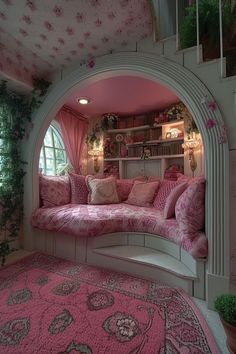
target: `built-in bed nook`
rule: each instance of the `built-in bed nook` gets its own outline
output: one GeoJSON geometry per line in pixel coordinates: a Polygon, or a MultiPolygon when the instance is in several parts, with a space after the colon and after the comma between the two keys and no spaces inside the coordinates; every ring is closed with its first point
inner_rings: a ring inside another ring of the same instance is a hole
{"type": "MultiPolygon", "coordinates": [[[[32,217],[32,222],[35,245],[37,249],[75,261],[107,267],[183,288],[188,294],[205,299],[205,265],[208,253],[208,244],[205,232],[205,179],[203,175],[203,153],[201,137],[193,118],[185,105],[178,101],[148,112],[125,114],[105,113],[94,119],[90,119],[86,137],[88,166],[88,174],[75,173],[75,165],[72,172],[62,171],[63,176],[46,176],[46,161],[42,157],[42,150],[45,158],[45,148],[41,149],[39,184],[40,207],[35,210],[32,217]]],[[[85,126],[84,117],[65,105],[55,118],[64,138],[69,133],[75,119],[80,130],[85,126]],[[70,128],[65,122],[70,122],[70,128]]],[[[178,97],[165,93],[171,100],[176,101],[178,97]]],[[[127,77],[121,77],[115,81],[127,81],[127,77]]],[[[149,84],[148,80],[140,80],[144,86],[149,84]]],[[[45,138],[49,139],[48,131],[45,138]]]]}

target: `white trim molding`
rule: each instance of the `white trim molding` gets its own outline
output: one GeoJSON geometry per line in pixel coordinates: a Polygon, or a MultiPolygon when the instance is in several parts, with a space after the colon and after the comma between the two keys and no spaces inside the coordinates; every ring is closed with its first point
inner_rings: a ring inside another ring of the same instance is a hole
{"type": "Polygon", "coordinates": [[[23,158],[28,162],[25,183],[25,219],[24,248],[29,249],[34,249],[34,242],[31,232],[30,221],[32,210],[38,207],[38,168],[39,154],[46,129],[58,111],[76,89],[86,86],[88,83],[115,76],[128,75],[138,76],[150,79],[170,88],[185,104],[193,116],[202,136],[205,154],[206,188],[206,232],[209,242],[209,254],[207,266],[207,280],[212,279],[207,286],[208,291],[206,296],[209,307],[212,307],[214,296],[228,291],[229,287],[229,183],[229,157],[228,142],[220,143],[221,129],[224,123],[219,109],[211,112],[203,101],[204,96],[213,101],[213,97],[205,85],[192,72],[180,65],[166,58],[147,53],[133,52],[121,52],[123,53],[112,54],[96,59],[95,65],[92,70],[84,66],[80,66],[63,75],[61,79],[53,85],[44,102],[36,113],[34,119],[34,127],[28,140],[23,143],[23,158]],[[218,123],[213,129],[207,129],[206,124],[210,117],[218,123]],[[219,277],[225,279],[221,287],[217,286],[219,277]]]}

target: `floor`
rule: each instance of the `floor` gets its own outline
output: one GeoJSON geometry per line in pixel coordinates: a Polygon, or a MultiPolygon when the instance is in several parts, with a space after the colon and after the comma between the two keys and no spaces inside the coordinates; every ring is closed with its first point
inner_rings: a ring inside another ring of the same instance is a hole
{"type": "MultiPolygon", "coordinates": [[[[215,337],[217,343],[222,354],[230,354],[226,347],[225,343],[226,339],[225,333],[219,318],[218,314],[214,311],[207,309],[205,302],[201,300],[194,298],[193,299],[194,301],[204,316],[215,337]]],[[[6,264],[9,264],[13,263],[19,259],[33,253],[25,250],[19,250],[17,251],[12,253],[8,258],[6,264]]]]}
{"type": "Polygon", "coordinates": [[[202,313],[212,331],[220,350],[222,354],[230,354],[226,346],[226,336],[218,315],[216,312],[211,310],[207,309],[206,304],[204,301],[199,299],[193,298],[194,301],[202,313]]]}

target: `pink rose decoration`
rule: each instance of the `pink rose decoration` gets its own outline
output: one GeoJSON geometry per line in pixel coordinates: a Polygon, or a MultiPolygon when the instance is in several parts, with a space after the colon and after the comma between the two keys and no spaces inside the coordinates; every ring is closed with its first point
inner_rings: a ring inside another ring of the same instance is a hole
{"type": "Polygon", "coordinates": [[[208,103],[208,108],[209,110],[214,111],[216,110],[217,106],[216,102],[212,101],[208,103]]]}
{"type": "Polygon", "coordinates": [[[213,128],[216,124],[215,120],[213,119],[208,119],[206,125],[207,128],[209,129],[213,128]]]}
{"type": "Polygon", "coordinates": [[[93,68],[95,64],[94,60],[90,60],[87,65],[88,68],[92,69],[93,68]]]}

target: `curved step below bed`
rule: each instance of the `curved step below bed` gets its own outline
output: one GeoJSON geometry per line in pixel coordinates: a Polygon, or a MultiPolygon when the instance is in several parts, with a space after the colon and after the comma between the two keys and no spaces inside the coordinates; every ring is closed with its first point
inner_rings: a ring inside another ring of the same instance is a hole
{"type": "Polygon", "coordinates": [[[155,280],[173,286],[177,286],[183,288],[189,295],[204,299],[205,297],[205,259],[195,259],[178,245],[175,244],[171,241],[155,235],[140,233],[127,233],[123,232],[108,234],[96,237],[77,237],[66,234],[55,233],[47,231],[34,229],[35,249],[67,259],[111,269],[132,274],[141,277],[155,280]]]}
{"type": "Polygon", "coordinates": [[[180,261],[168,254],[148,248],[137,246],[111,246],[113,247],[108,247],[93,249],[94,253],[117,259],[124,260],[134,263],[139,263],[144,265],[148,265],[154,267],[159,268],[179,277],[189,279],[196,280],[197,278],[195,274],[186,266],[180,261]]]}

